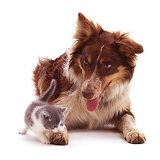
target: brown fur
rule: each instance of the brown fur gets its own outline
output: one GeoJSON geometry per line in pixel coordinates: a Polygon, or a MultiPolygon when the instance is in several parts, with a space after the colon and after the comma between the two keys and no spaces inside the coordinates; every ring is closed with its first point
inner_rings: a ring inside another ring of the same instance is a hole
{"type": "Polygon", "coordinates": [[[66,125],[68,129],[80,128],[93,129],[103,128],[106,124],[111,123],[121,131],[122,131],[126,140],[131,143],[142,143],[146,140],[143,134],[134,127],[134,116],[130,110],[130,101],[128,93],[129,83],[133,76],[135,64],[137,56],[135,55],[143,52],[143,47],[128,37],[128,33],[110,32],[103,30],[101,26],[97,24],[97,25],[87,19],[83,14],[79,13],[78,15],[77,28],[74,37],[76,40],[70,51],[68,51],[55,60],[47,59],[40,59],[38,64],[33,73],[34,75],[33,79],[35,83],[36,90],[36,94],[39,95],[44,92],[49,85],[52,78],[57,79],[57,89],[55,94],[49,99],[50,103],[57,103],[68,108],[67,112],[66,125]],[[93,99],[99,96],[99,107],[93,112],[91,112],[86,109],[86,99],[93,99]],[[132,140],[132,133],[137,134],[132,140]]]}

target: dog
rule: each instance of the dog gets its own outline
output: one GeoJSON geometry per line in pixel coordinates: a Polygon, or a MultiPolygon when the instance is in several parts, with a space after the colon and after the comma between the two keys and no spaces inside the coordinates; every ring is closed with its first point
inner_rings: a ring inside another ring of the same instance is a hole
{"type": "MultiPolygon", "coordinates": [[[[33,72],[33,79],[36,90],[36,95],[40,95],[44,93],[50,84],[51,79],[57,79],[57,88],[55,92],[49,100],[49,103],[53,104],[57,103],[59,105],[67,107],[66,118],[66,123],[67,129],[103,129],[107,124],[111,124],[116,128],[123,133],[125,140],[130,143],[137,144],[145,143],[146,139],[144,134],[136,128],[134,115],[131,111],[131,104],[128,91],[130,82],[133,76],[137,55],[143,52],[143,48],[141,44],[139,44],[130,38],[128,33],[114,32],[110,32],[103,29],[99,24],[95,24],[81,13],[78,13],[77,27],[74,35],[75,41],[72,47],[59,57],[54,60],[46,58],[41,58],[38,63],[33,72]]],[[[51,141],[55,144],[65,144],[65,140],[67,136],[67,131],[64,132],[57,135],[50,135],[51,141]]]]}

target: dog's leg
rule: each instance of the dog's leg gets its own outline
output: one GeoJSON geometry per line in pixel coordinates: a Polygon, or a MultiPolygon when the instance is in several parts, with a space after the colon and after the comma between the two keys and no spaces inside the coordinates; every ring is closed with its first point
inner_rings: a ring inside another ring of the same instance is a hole
{"type": "Polygon", "coordinates": [[[145,135],[137,129],[135,123],[135,119],[133,118],[134,117],[128,114],[123,114],[122,117],[121,116],[118,120],[118,126],[117,126],[119,130],[123,133],[124,137],[127,142],[137,144],[144,143],[146,140],[145,135]]]}
{"type": "Polygon", "coordinates": [[[56,132],[58,133],[50,132],[48,135],[49,140],[50,138],[51,144],[60,145],[67,145],[68,143],[68,136],[67,129],[66,126],[63,132],[56,132]]]}

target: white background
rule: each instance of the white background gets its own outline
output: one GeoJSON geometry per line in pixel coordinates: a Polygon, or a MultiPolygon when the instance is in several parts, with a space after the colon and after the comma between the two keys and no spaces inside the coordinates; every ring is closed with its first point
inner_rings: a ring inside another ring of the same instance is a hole
{"type": "Polygon", "coordinates": [[[160,113],[160,106],[159,102],[160,96],[160,80],[159,76],[160,64],[159,60],[160,50],[160,22],[160,10],[158,0],[144,0],[135,0],[131,1],[127,0],[114,0],[110,1],[92,0],[82,0],[78,1],[74,0],[45,1],[37,0],[29,0],[25,1],[21,0],[1,0],[0,3],[0,130],[0,153],[0,159],[17,159],[15,160],[26,159],[48,160],[51,159],[60,160],[93,159],[132,159],[160,159],[160,153],[158,153],[160,146],[160,113]],[[24,112],[29,103],[34,99],[34,86],[32,80],[32,72],[38,61],[38,57],[48,57],[54,59],[64,53],[66,49],[72,45],[73,41],[72,37],[75,30],[78,12],[82,12],[87,17],[100,24],[105,30],[114,31],[130,32],[131,37],[137,42],[143,45],[144,49],[144,53],[138,56],[137,66],[135,72],[130,93],[132,101],[132,109],[136,119],[137,127],[144,132],[147,138],[146,143],[139,145],[128,144],[123,138],[122,134],[118,132],[110,130],[106,131],[69,131],[70,142],[68,146],[58,146],[41,144],[34,135],[30,131],[26,136],[22,136],[17,133],[23,128],[23,122],[24,112]]]}

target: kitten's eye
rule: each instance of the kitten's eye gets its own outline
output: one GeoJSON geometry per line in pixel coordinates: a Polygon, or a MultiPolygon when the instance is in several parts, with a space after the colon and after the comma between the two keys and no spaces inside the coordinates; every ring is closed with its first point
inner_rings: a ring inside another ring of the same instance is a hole
{"type": "Polygon", "coordinates": [[[110,69],[112,65],[110,63],[106,63],[105,65],[104,63],[104,67],[108,69],[109,67],[110,69]]]}
{"type": "Polygon", "coordinates": [[[50,115],[49,118],[48,116],[46,120],[51,122],[52,120],[50,115]]]}
{"type": "Polygon", "coordinates": [[[49,117],[46,117],[46,120],[49,120],[49,117]]]}
{"type": "Polygon", "coordinates": [[[45,120],[49,120],[50,118],[50,116],[44,114],[43,116],[42,114],[42,118],[45,120]]]}

